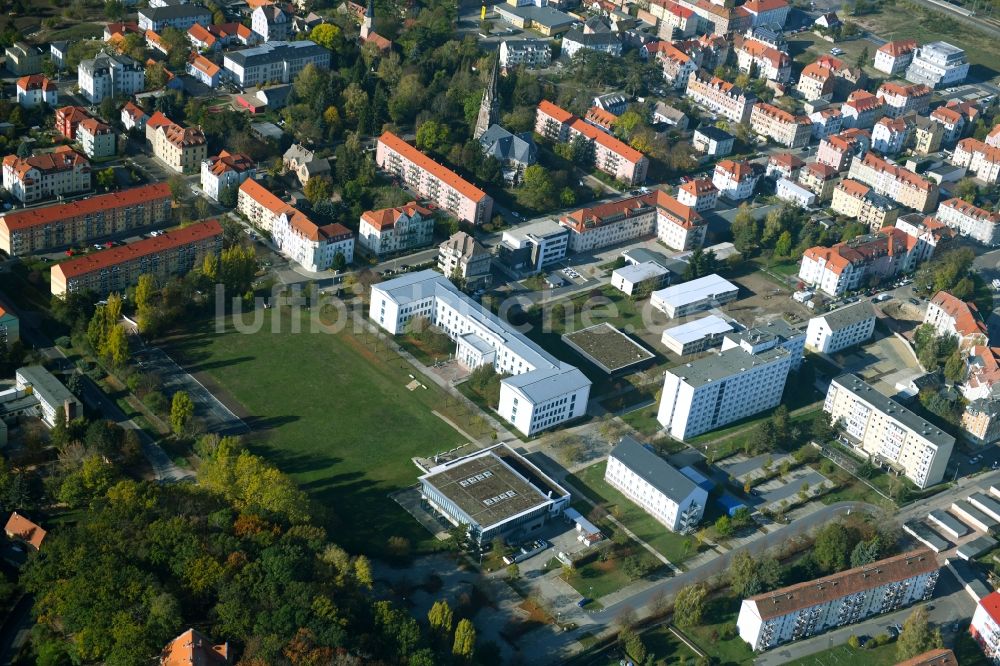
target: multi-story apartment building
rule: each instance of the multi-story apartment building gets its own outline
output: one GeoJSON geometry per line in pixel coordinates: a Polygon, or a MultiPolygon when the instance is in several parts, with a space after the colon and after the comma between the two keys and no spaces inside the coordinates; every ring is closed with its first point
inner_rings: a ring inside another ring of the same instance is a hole
{"type": "Polygon", "coordinates": [[[1000,122],[993,127],[993,128],[988,134],[985,140],[985,143],[990,146],[996,147],[1000,147],[1000,122]]]}
{"type": "Polygon", "coordinates": [[[990,184],[1000,183],[1000,148],[995,147],[971,137],[963,139],[956,144],[951,160],[954,165],[965,167],[978,178],[990,184]]]}
{"type": "Polygon", "coordinates": [[[791,370],[798,370],[804,357],[804,353],[806,336],[803,330],[792,326],[782,319],[775,319],[759,323],[755,322],[751,327],[741,331],[725,333],[720,350],[724,352],[732,348],[741,347],[752,354],[756,354],[778,346],[787,350],[790,354],[791,370]]]}
{"type": "Polygon", "coordinates": [[[769,157],[765,172],[765,176],[769,178],[795,180],[801,168],[805,166],[805,162],[791,152],[774,153],[769,157]]]}
{"type": "Polygon", "coordinates": [[[152,146],[154,155],[162,161],[170,168],[177,172],[190,173],[197,172],[207,157],[207,140],[204,133],[200,128],[192,127],[186,128],[172,122],[155,126],[152,133],[152,146]]]}
{"type": "Polygon", "coordinates": [[[89,158],[93,159],[113,156],[116,152],[116,135],[111,127],[93,118],[88,118],[79,123],[76,134],[76,139],[83,153],[89,158]]]}
{"type": "Polygon", "coordinates": [[[36,74],[42,71],[42,51],[37,47],[22,41],[17,41],[5,48],[5,61],[6,69],[17,76],[36,74]]]}
{"type": "Polygon", "coordinates": [[[18,104],[26,108],[33,108],[43,104],[53,107],[58,105],[58,91],[55,83],[43,75],[36,74],[19,78],[16,83],[16,95],[18,104]]]}
{"type": "Polygon", "coordinates": [[[1000,592],[993,591],[978,601],[970,626],[970,632],[989,662],[996,664],[1000,659],[1000,592]]]}
{"type": "Polygon", "coordinates": [[[743,344],[666,371],[657,417],[658,421],[670,435],[677,439],[684,440],[775,407],[780,403],[787,376],[792,366],[792,354],[774,338],[770,347],[755,353],[748,351],[749,344],[743,344]]]}
{"type": "Polygon", "coordinates": [[[792,180],[782,177],[775,182],[775,195],[778,199],[792,203],[803,208],[806,208],[816,203],[817,197],[813,192],[792,180]]]}
{"type": "Polygon", "coordinates": [[[765,651],[786,643],[819,634],[830,629],[855,623],[870,617],[895,610],[932,596],[939,574],[939,566],[933,551],[922,548],[828,576],[757,595],[743,600],[737,622],[738,634],[755,651],[765,651]]]}
{"type": "Polygon", "coordinates": [[[655,59],[662,67],[664,79],[670,83],[674,89],[683,89],[687,84],[688,76],[697,69],[698,65],[696,60],[669,42],[663,41],[655,43],[646,48],[655,54],[655,59]]]}
{"type": "Polygon", "coordinates": [[[938,151],[941,147],[945,133],[943,124],[926,117],[917,117],[914,131],[913,152],[917,155],[923,155],[925,156],[938,151]]]}
{"type": "Polygon", "coordinates": [[[811,318],[807,324],[805,347],[813,352],[832,354],[869,340],[873,334],[876,320],[876,314],[870,301],[862,300],[811,318]]]}
{"type": "Polygon", "coordinates": [[[290,211],[292,207],[276,196],[253,179],[247,179],[239,187],[237,198],[237,211],[243,215],[247,220],[267,234],[273,234],[279,217],[283,214],[290,211]]]}
{"type": "Polygon", "coordinates": [[[888,42],[880,47],[876,52],[874,60],[874,68],[890,75],[897,75],[903,73],[912,61],[914,52],[918,46],[916,40],[908,39],[888,42]]]}
{"type": "Polygon", "coordinates": [[[434,220],[432,211],[413,202],[399,207],[365,211],[360,218],[358,242],[367,253],[376,256],[388,255],[429,245],[433,238],[434,220]]]}
{"type": "Polygon", "coordinates": [[[564,214],[559,223],[570,231],[568,249],[572,252],[586,252],[653,235],[673,250],[690,250],[701,246],[704,240],[707,225],[698,213],[692,208],[683,204],[662,190],[657,190],[647,194],[580,209],[564,214]]]}
{"type": "Polygon", "coordinates": [[[831,166],[838,172],[843,171],[848,168],[852,159],[856,156],[864,154],[871,148],[871,135],[868,131],[855,128],[851,128],[825,138],[820,142],[816,156],[817,162],[831,166]]]}
{"type": "Polygon", "coordinates": [[[472,289],[490,285],[491,279],[492,253],[472,236],[459,230],[439,246],[437,265],[439,270],[447,276],[457,275],[464,279],[467,288],[472,289]]]}
{"type": "Polygon", "coordinates": [[[212,22],[212,13],[203,6],[192,4],[173,4],[161,7],[147,7],[138,9],[138,27],[143,31],[152,31],[158,33],[169,26],[185,32],[196,23],[208,27],[212,22]]]}
{"type": "Polygon", "coordinates": [[[26,393],[30,391],[31,395],[37,400],[42,421],[50,428],[55,426],[58,421],[56,417],[60,407],[63,408],[66,423],[83,416],[83,406],[79,399],[63,384],[52,374],[42,366],[26,366],[17,369],[15,375],[15,388],[19,391],[26,393]]]}
{"type": "Polygon", "coordinates": [[[806,101],[812,101],[825,98],[829,100],[833,95],[835,83],[835,74],[833,70],[819,62],[812,62],[803,69],[795,87],[806,101]]]}
{"type": "Polygon", "coordinates": [[[205,85],[211,88],[217,87],[221,80],[221,67],[206,57],[199,54],[189,60],[186,67],[187,73],[205,85]]]}
{"type": "Polygon", "coordinates": [[[938,41],[916,48],[911,62],[907,67],[905,77],[910,82],[924,84],[934,89],[950,86],[965,80],[970,66],[965,54],[964,50],[942,41],[938,41]]]}
{"type": "Polygon", "coordinates": [[[643,154],[595,126],[582,120],[544,99],[539,103],[536,114],[536,131],[553,142],[564,143],[581,136],[588,144],[595,167],[617,179],[632,185],[644,182],[647,174],[649,161],[643,154]]]}
{"type": "Polygon", "coordinates": [[[221,46],[220,40],[203,25],[196,23],[187,30],[187,36],[193,47],[197,50],[203,52],[218,50],[221,46]]]}
{"type": "Polygon", "coordinates": [[[685,95],[694,103],[733,122],[740,123],[748,122],[756,99],[753,95],[744,91],[740,88],[708,73],[703,70],[697,70],[689,76],[685,95]]]}
{"type": "Polygon", "coordinates": [[[23,203],[33,203],[46,198],[86,191],[91,188],[90,164],[87,159],[67,146],[59,146],[52,152],[25,158],[9,155],[3,159],[3,187],[11,194],[23,203]]]}
{"type": "Polygon", "coordinates": [[[142,64],[126,55],[111,55],[102,53],[91,59],[80,60],[78,67],[78,86],[82,94],[93,104],[97,104],[107,97],[129,97],[145,88],[145,69],[142,64]]]}
{"type": "Polygon", "coordinates": [[[479,225],[489,221],[492,213],[493,201],[487,194],[442,165],[431,159],[406,142],[390,132],[386,132],[377,140],[376,163],[382,169],[400,178],[404,185],[421,196],[428,199],[458,219],[479,225]]]}
{"type": "Polygon", "coordinates": [[[288,40],[291,36],[291,17],[276,4],[268,4],[255,7],[251,15],[251,28],[254,33],[262,42],[281,41],[288,40]]]}
{"type": "Polygon", "coordinates": [[[866,225],[873,231],[877,231],[887,226],[891,226],[899,216],[899,207],[889,199],[872,191],[869,187],[857,181],[845,179],[835,187],[830,209],[845,216],[853,218],[866,225]]]}
{"type": "Polygon", "coordinates": [[[843,122],[843,127],[848,128],[871,129],[884,112],[884,104],[878,97],[864,90],[855,90],[848,97],[841,107],[843,122]]]}
{"type": "Polygon", "coordinates": [[[942,482],[954,444],[954,438],[891,398],[885,396],[853,374],[843,374],[831,382],[823,407],[833,422],[841,423],[841,436],[859,454],[878,459],[904,475],[920,488],[926,488],[942,482]]]}
{"type": "Polygon", "coordinates": [[[297,209],[291,208],[277,217],[272,231],[272,240],[282,255],[294,261],[307,270],[314,272],[321,272],[338,266],[338,255],[345,265],[353,261],[355,241],[353,233],[344,225],[337,223],[321,225],[315,223],[306,215],[297,209]]]}
{"type": "Polygon", "coordinates": [[[930,119],[936,124],[941,126],[943,130],[941,140],[943,144],[949,145],[960,139],[967,125],[966,116],[957,108],[946,104],[933,110],[930,115],[930,119]]]}
{"type": "Polygon", "coordinates": [[[876,92],[876,97],[883,102],[885,114],[890,117],[895,118],[911,113],[924,114],[928,109],[933,90],[924,84],[915,84],[903,85],[892,82],[886,82],[881,85],[876,92]]]}
{"type": "Polygon", "coordinates": [[[369,317],[392,335],[401,334],[412,317],[424,317],[457,343],[455,358],[470,371],[488,364],[497,372],[508,376],[501,380],[498,414],[522,433],[529,436],[581,416],[586,412],[591,383],[580,370],[553,357],[506,322],[462,293],[444,276],[431,269],[407,274],[372,287],[369,317]]]}
{"type": "Polygon", "coordinates": [[[562,53],[571,58],[577,52],[581,50],[589,50],[601,52],[616,57],[621,55],[623,46],[618,33],[609,31],[589,31],[577,29],[571,29],[562,36],[562,53]]]}
{"type": "Polygon", "coordinates": [[[56,110],[55,119],[55,125],[56,129],[62,136],[71,141],[76,140],[76,132],[80,122],[84,120],[92,117],[85,107],[67,106],[56,110]]]}
{"type": "Polygon", "coordinates": [[[683,205],[692,208],[699,213],[714,209],[718,201],[718,190],[709,178],[700,178],[691,180],[679,186],[677,190],[677,201],[683,205]]]}
{"type": "Polygon", "coordinates": [[[930,299],[923,323],[931,325],[938,336],[951,336],[956,338],[961,350],[988,343],[988,332],[986,323],[974,302],[966,302],[944,291],[939,291],[930,299]]]}
{"type": "Polygon", "coordinates": [[[735,142],[735,137],[727,132],[713,125],[701,125],[694,131],[692,139],[692,147],[696,150],[702,152],[711,157],[723,157],[732,153],[735,142]]]}
{"type": "Polygon", "coordinates": [[[889,162],[870,152],[861,159],[853,159],[848,177],[868,185],[877,193],[886,196],[903,205],[925,213],[932,211],[937,205],[939,190],[937,185],[913,172],[889,162]]]}
{"type": "Polygon", "coordinates": [[[936,219],[953,229],[963,236],[967,236],[978,242],[991,247],[1000,245],[1000,214],[977,207],[961,198],[951,198],[941,203],[935,214],[936,219]]]}
{"type": "Polygon", "coordinates": [[[928,239],[923,233],[919,236],[911,235],[896,227],[887,227],[876,233],[860,236],[850,241],[839,243],[831,247],[812,247],[804,253],[798,277],[806,284],[817,288],[831,296],[839,296],[849,291],[857,290],[872,278],[879,280],[914,270],[918,264],[932,256],[936,241],[932,238],[928,239]]]}
{"type": "Polygon", "coordinates": [[[1000,439],[1000,400],[991,397],[969,401],[962,416],[961,425],[964,437],[976,445],[982,446],[994,443],[1000,439]]]}
{"type": "Polygon", "coordinates": [[[738,66],[740,71],[747,74],[754,73],[757,78],[762,78],[784,84],[789,82],[791,78],[791,57],[786,53],[760,40],[736,35],[733,39],[733,49],[736,53],[738,66]]]}
{"type": "Polygon", "coordinates": [[[612,449],[607,462],[605,481],[642,509],[671,532],[687,533],[693,530],[702,519],[708,500],[708,492],[679,471],[658,455],[628,434],[612,449]]]}
{"type": "Polygon", "coordinates": [[[500,243],[497,248],[497,256],[500,263],[516,273],[528,273],[541,271],[544,267],[561,260],[566,256],[569,244],[570,230],[552,219],[543,219],[535,222],[504,231],[500,243]]]}
{"type": "Polygon", "coordinates": [[[510,68],[522,66],[528,69],[543,68],[550,64],[552,56],[552,47],[548,40],[525,39],[523,40],[505,40],[500,43],[500,66],[504,68],[510,68]]]}
{"type": "Polygon", "coordinates": [[[56,265],[51,269],[51,293],[62,298],[71,293],[91,292],[101,299],[114,291],[122,293],[130,286],[135,285],[142,274],[151,274],[161,282],[174,275],[183,275],[202,265],[207,255],[221,253],[223,231],[219,222],[213,219],[121,246],[81,256],[56,265]]]}
{"type": "Polygon", "coordinates": [[[900,117],[892,118],[887,116],[879,120],[874,127],[871,134],[872,138],[871,149],[885,155],[894,155],[902,152],[913,133],[916,123],[909,117],[900,117]]]}
{"type": "Polygon", "coordinates": [[[65,247],[86,244],[96,239],[137,230],[167,222],[171,219],[171,196],[167,183],[157,183],[59,204],[7,212],[0,219],[0,248],[10,256],[20,256],[47,252],[65,247]]]}
{"type": "Polygon", "coordinates": [[[221,193],[231,189],[234,196],[242,183],[249,178],[254,178],[256,174],[256,168],[254,163],[248,156],[241,153],[232,153],[224,150],[218,155],[202,161],[200,181],[202,191],[212,199],[218,201],[221,193]]]}
{"type": "Polygon", "coordinates": [[[813,161],[800,170],[798,181],[801,185],[815,194],[819,202],[829,201],[833,195],[834,189],[839,179],[837,170],[828,165],[813,161]]]}
{"type": "Polygon", "coordinates": [[[763,172],[762,168],[755,164],[748,161],[737,162],[727,159],[719,162],[714,169],[712,181],[720,195],[734,201],[741,201],[751,197],[756,186],[763,172]]]}
{"type": "Polygon", "coordinates": [[[272,41],[256,47],[226,53],[223,62],[224,75],[240,86],[245,88],[270,82],[290,83],[306,65],[311,64],[320,69],[330,69],[331,51],[308,40],[290,42],[272,41]]]}
{"type": "Polygon", "coordinates": [[[827,137],[838,133],[842,130],[843,122],[842,114],[839,108],[826,108],[814,112],[809,115],[812,125],[812,129],[813,137],[821,140],[827,137]]]}
{"type": "Polygon", "coordinates": [[[784,27],[790,10],[789,3],[785,0],[748,0],[741,8],[751,16],[751,26],[776,26],[780,29],[784,27]]]}
{"type": "Polygon", "coordinates": [[[807,145],[811,137],[811,122],[807,116],[796,116],[770,104],[759,102],[752,107],[750,126],[753,131],[760,135],[771,139],[781,145],[791,148],[795,148],[807,145]]]}

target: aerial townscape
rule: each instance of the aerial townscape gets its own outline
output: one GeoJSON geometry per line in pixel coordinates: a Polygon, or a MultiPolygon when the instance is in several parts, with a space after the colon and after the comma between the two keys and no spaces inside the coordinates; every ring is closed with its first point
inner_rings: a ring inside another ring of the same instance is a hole
{"type": "Polygon", "coordinates": [[[0,14],[0,607],[0,666],[347,666],[1000,665],[1000,14],[997,0],[48,0],[4,0],[0,14]]]}

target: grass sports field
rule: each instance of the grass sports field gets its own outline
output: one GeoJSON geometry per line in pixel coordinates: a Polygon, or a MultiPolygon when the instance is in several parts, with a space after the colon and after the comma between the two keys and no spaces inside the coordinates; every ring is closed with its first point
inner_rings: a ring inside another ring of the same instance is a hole
{"type": "Polygon", "coordinates": [[[261,332],[249,334],[236,333],[230,324],[223,335],[207,328],[173,346],[189,370],[207,378],[223,395],[241,403],[255,432],[249,439],[252,448],[290,475],[332,516],[327,523],[332,540],[354,551],[379,552],[391,535],[405,536],[415,544],[431,537],[387,495],[391,492],[415,483],[418,473],[410,458],[447,450],[467,440],[432,411],[445,412],[459,422],[458,410],[442,391],[382,344],[374,352],[372,338],[345,332],[335,334],[309,333],[308,321],[302,321],[302,333],[289,333],[289,315],[283,316],[276,333],[270,315],[261,332]],[[428,388],[407,389],[411,374],[419,378],[428,388]]]}

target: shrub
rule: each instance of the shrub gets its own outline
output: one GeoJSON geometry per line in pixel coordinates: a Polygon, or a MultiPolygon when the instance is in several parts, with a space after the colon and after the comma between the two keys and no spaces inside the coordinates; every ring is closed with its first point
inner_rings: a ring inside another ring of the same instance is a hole
{"type": "Polygon", "coordinates": [[[152,411],[157,414],[165,414],[169,408],[169,402],[162,392],[158,391],[154,391],[147,394],[143,399],[144,404],[152,411]]]}

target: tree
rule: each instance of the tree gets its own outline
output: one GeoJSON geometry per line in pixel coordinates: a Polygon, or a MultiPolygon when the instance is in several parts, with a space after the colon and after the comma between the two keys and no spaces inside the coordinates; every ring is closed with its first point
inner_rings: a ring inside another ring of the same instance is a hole
{"type": "Polygon", "coordinates": [[[434,603],[428,613],[428,619],[431,631],[441,639],[446,639],[450,636],[454,622],[454,615],[452,610],[446,600],[441,600],[434,603]]]}
{"type": "Polygon", "coordinates": [[[556,192],[554,184],[548,171],[543,167],[536,164],[526,168],[523,176],[522,187],[525,194],[526,203],[533,208],[540,210],[554,208],[556,192]]]}
{"type": "Polygon", "coordinates": [[[125,8],[124,3],[119,0],[107,0],[104,5],[104,14],[108,21],[116,22],[121,21],[125,14],[125,8]]]}
{"type": "Polygon", "coordinates": [[[727,537],[731,535],[733,531],[733,527],[731,519],[726,515],[722,515],[716,520],[715,525],[716,532],[722,537],[727,537]]]}
{"type": "MultiPolygon", "coordinates": [[[[152,300],[157,292],[156,277],[150,274],[143,274],[139,276],[135,289],[133,297],[137,310],[142,311],[152,306],[152,300]]],[[[215,255],[206,255],[210,257],[215,255]]]]}
{"type": "Polygon", "coordinates": [[[214,253],[207,253],[203,261],[202,268],[203,275],[212,282],[216,281],[218,277],[219,259],[214,253]]]}
{"type": "Polygon", "coordinates": [[[857,68],[863,68],[869,59],[870,53],[868,46],[865,46],[859,54],[855,63],[857,68]]]}
{"type": "Polygon", "coordinates": [[[953,383],[959,383],[963,381],[965,377],[965,361],[960,352],[956,350],[948,359],[944,367],[944,374],[946,379],[953,383]]]}
{"type": "Polygon", "coordinates": [[[371,589],[373,585],[373,573],[370,560],[363,555],[359,555],[354,560],[354,566],[355,578],[359,584],[368,589],[371,589]]]}
{"type": "Polygon", "coordinates": [[[25,159],[31,156],[32,152],[29,144],[25,141],[21,141],[18,145],[16,152],[18,158],[25,159]]]}
{"type": "Polygon", "coordinates": [[[647,654],[647,649],[641,637],[635,630],[629,628],[622,630],[619,634],[619,640],[626,654],[630,657],[637,663],[645,662],[647,654]]]}
{"type": "Polygon", "coordinates": [[[167,81],[166,70],[162,63],[154,62],[146,66],[145,78],[148,89],[157,90],[164,87],[167,81]]]}
{"type": "Polygon", "coordinates": [[[234,186],[224,186],[219,191],[218,200],[221,205],[227,208],[233,208],[237,205],[238,197],[238,188],[234,186]]]}
{"type": "Polygon", "coordinates": [[[426,120],[419,125],[416,134],[416,144],[419,149],[435,152],[439,152],[448,146],[450,141],[450,132],[447,124],[439,122],[435,120],[426,120]]]}
{"type": "Polygon", "coordinates": [[[257,260],[254,248],[236,245],[222,251],[218,266],[219,279],[230,293],[241,294],[248,289],[257,271],[257,260]]]}
{"type": "Polygon", "coordinates": [[[509,580],[517,580],[520,576],[520,570],[516,562],[509,564],[506,570],[507,574],[509,580]]]}
{"type": "Polygon", "coordinates": [[[307,182],[303,190],[306,197],[313,205],[329,199],[332,193],[332,184],[329,178],[322,176],[313,176],[307,182]]]}
{"type": "Polygon", "coordinates": [[[188,190],[188,186],[183,176],[176,174],[169,177],[167,182],[173,203],[176,204],[180,203],[183,199],[188,190]]]}
{"type": "Polygon", "coordinates": [[[119,368],[124,367],[128,359],[128,347],[127,334],[123,325],[117,324],[111,330],[107,338],[103,356],[109,360],[114,367],[119,368]]]}
{"type": "Polygon", "coordinates": [[[471,660],[474,652],[476,637],[476,632],[474,626],[470,620],[466,619],[461,619],[456,627],[452,653],[461,659],[467,660],[471,660]]]}
{"type": "Polygon", "coordinates": [[[346,268],[347,264],[345,256],[342,252],[338,251],[333,258],[332,267],[335,271],[340,272],[346,268]]]}
{"type": "Polygon", "coordinates": [[[816,536],[812,551],[813,558],[822,569],[829,573],[841,571],[847,567],[851,551],[854,546],[854,541],[846,528],[840,522],[833,522],[825,525],[820,529],[816,536]]]}
{"type": "Polygon", "coordinates": [[[791,252],[793,241],[790,231],[784,230],[776,242],[774,250],[776,256],[789,256],[791,252]]]}
{"type": "Polygon", "coordinates": [[[858,542],[851,553],[850,560],[850,566],[854,568],[866,565],[876,561],[881,558],[881,539],[877,536],[867,540],[858,542]]]}
{"type": "Polygon", "coordinates": [[[975,204],[979,193],[979,188],[975,180],[969,176],[960,180],[955,186],[955,194],[960,198],[970,203],[975,204]]]}
{"type": "Polygon", "coordinates": [[[683,628],[688,628],[700,625],[703,617],[707,595],[707,589],[702,584],[694,584],[683,587],[676,595],[674,605],[674,618],[677,625],[683,628]]]}
{"type": "Polygon", "coordinates": [[[60,405],[56,408],[53,422],[54,424],[50,432],[50,438],[53,444],[57,447],[62,447],[69,442],[69,437],[67,416],[64,405],[60,405]]]}
{"type": "Polygon", "coordinates": [[[175,435],[181,436],[186,432],[194,413],[194,405],[189,395],[184,391],[177,391],[173,396],[171,404],[170,419],[172,429],[175,435]]]}
{"type": "Polygon", "coordinates": [[[753,215],[748,205],[745,203],[741,205],[730,226],[735,248],[743,255],[747,255],[757,248],[762,234],[762,225],[753,215]]]}
{"type": "Polygon", "coordinates": [[[930,650],[943,647],[943,641],[939,630],[932,631],[929,625],[928,612],[925,606],[918,606],[904,622],[897,643],[897,651],[896,656],[898,660],[905,661],[930,650]]]}
{"type": "Polygon", "coordinates": [[[773,557],[763,556],[759,561],[746,551],[741,551],[733,558],[728,571],[729,583],[734,593],[743,598],[755,595],[775,588],[780,578],[780,570],[777,562],[773,557]]]}
{"type": "Polygon", "coordinates": [[[96,175],[97,186],[106,191],[110,190],[115,185],[115,173],[114,168],[110,167],[106,169],[98,171],[96,175]]]}
{"type": "Polygon", "coordinates": [[[317,26],[310,31],[310,40],[332,51],[336,51],[340,43],[341,31],[337,25],[330,23],[324,23],[317,26]]]}

